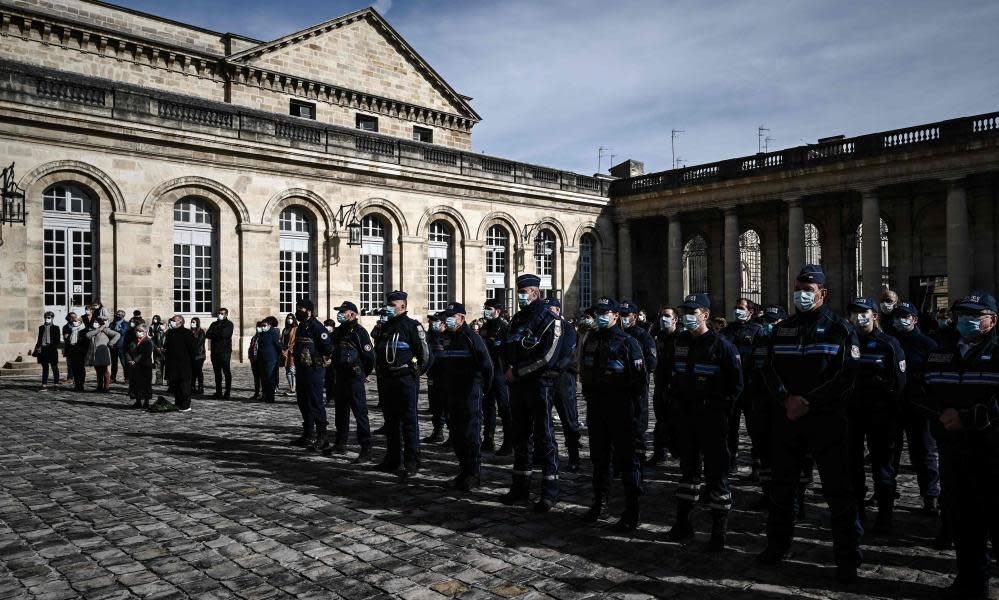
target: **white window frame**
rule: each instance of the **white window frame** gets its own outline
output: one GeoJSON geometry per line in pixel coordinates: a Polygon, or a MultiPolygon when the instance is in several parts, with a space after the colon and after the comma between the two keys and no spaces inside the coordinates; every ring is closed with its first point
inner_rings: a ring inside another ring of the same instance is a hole
{"type": "Polygon", "coordinates": [[[500,224],[495,224],[488,227],[486,239],[486,270],[485,275],[486,299],[491,300],[500,297],[505,307],[509,301],[508,286],[508,279],[511,236],[507,228],[500,224]]]}
{"type": "Polygon", "coordinates": [[[541,282],[539,287],[541,297],[546,298],[555,295],[553,291],[555,276],[555,258],[557,254],[557,236],[549,229],[541,229],[536,236],[534,241],[535,251],[535,267],[541,282]]]}
{"type": "Polygon", "coordinates": [[[53,312],[57,323],[65,320],[65,316],[70,312],[81,314],[85,306],[91,304],[97,295],[99,255],[98,234],[96,215],[97,202],[83,189],[70,183],[53,185],[43,192],[43,310],[53,312]]]}
{"type": "Polygon", "coordinates": [[[367,215],[361,221],[362,230],[359,267],[360,311],[365,314],[370,314],[384,306],[386,291],[386,282],[388,274],[387,263],[388,230],[384,220],[375,215],[367,215]]]}
{"type": "Polygon", "coordinates": [[[453,230],[447,222],[442,220],[436,220],[429,226],[428,245],[427,276],[427,308],[430,313],[435,313],[445,309],[450,299],[451,293],[451,254],[453,239],[453,230]]]}
{"type": "Polygon", "coordinates": [[[739,239],[741,280],[740,285],[741,296],[746,298],[758,304],[762,303],[762,247],[759,233],[753,229],[748,229],[741,234],[739,239]]]}
{"type": "Polygon", "coordinates": [[[580,238],[579,247],[579,307],[582,312],[591,307],[593,296],[593,268],[594,264],[595,240],[591,234],[585,234],[580,238]]]}
{"type": "Polygon", "coordinates": [[[313,224],[306,209],[293,205],[282,210],[279,220],[279,312],[285,314],[295,312],[295,305],[301,297],[311,298],[314,276],[313,254],[312,250],[313,240],[312,236],[313,224]]]}
{"type": "Polygon", "coordinates": [[[216,279],[217,215],[208,202],[198,197],[185,197],[174,203],[173,298],[173,312],[186,316],[209,317],[215,311],[217,290],[216,279]],[[186,288],[187,298],[182,297],[186,288]]]}

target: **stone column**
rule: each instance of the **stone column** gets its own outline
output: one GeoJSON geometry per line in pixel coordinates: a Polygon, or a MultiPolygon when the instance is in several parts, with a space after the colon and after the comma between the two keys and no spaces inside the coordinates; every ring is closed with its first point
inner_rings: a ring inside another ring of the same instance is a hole
{"type": "Polygon", "coordinates": [[[477,240],[463,240],[462,245],[464,259],[460,276],[464,281],[461,294],[456,293],[456,298],[466,305],[467,310],[474,311],[480,308],[485,299],[485,242],[477,240]]]}
{"type": "MultiPolygon", "coordinates": [[[[278,302],[278,294],[274,284],[276,275],[273,270],[263,270],[253,267],[260,256],[278,256],[276,233],[271,225],[240,223],[237,227],[240,246],[238,306],[232,307],[232,298],[223,302],[230,310],[230,317],[234,326],[234,347],[238,348],[238,359],[241,363],[248,357],[249,342],[255,333],[256,321],[259,315],[270,314],[278,302]]],[[[313,297],[320,315],[324,314],[320,309],[320,298],[313,297]]]]}
{"type": "MultiPolygon", "coordinates": [[[[427,312],[427,242],[425,238],[418,236],[400,236],[400,255],[397,261],[399,289],[408,293],[407,308],[410,317],[422,321],[427,312]]],[[[392,287],[386,285],[386,292],[392,291],[392,287]]],[[[393,280],[398,279],[394,275],[393,280]]]]}
{"type": "Polygon", "coordinates": [[[617,223],[618,253],[618,301],[632,298],[632,272],[631,243],[630,226],[627,220],[617,223]]]}
{"type": "Polygon", "coordinates": [[[881,236],[879,199],[875,190],[862,190],[862,257],[863,292],[865,296],[879,298],[882,286],[881,281],[882,266],[881,259],[881,236]]]}
{"type": "Polygon", "coordinates": [[[679,214],[673,214],[668,217],[667,264],[667,276],[668,288],[667,302],[674,306],[682,302],[683,292],[683,266],[682,262],[683,244],[682,226],[679,214]]]}
{"type": "Polygon", "coordinates": [[[971,261],[966,189],[962,180],[948,181],[946,212],[946,247],[947,253],[948,299],[951,304],[964,296],[970,291],[971,279],[971,261]]]}
{"type": "Polygon", "coordinates": [[[804,231],[804,223],[803,210],[800,200],[795,199],[788,202],[788,248],[787,307],[793,307],[793,288],[794,282],[805,262],[804,231]]]}
{"type": "Polygon", "coordinates": [[[741,291],[741,278],[739,236],[739,224],[738,213],[735,207],[725,208],[723,215],[724,223],[724,243],[723,252],[724,274],[724,306],[723,313],[734,308],[741,291]]]}

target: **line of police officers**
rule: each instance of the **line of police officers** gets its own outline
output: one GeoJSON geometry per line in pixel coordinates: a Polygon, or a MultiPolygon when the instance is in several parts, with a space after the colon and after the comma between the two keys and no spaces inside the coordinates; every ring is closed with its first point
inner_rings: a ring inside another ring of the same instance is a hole
{"type": "Polygon", "coordinates": [[[942,479],[943,536],[954,539],[959,575],[944,593],[948,598],[986,598],[989,590],[988,537],[999,528],[999,356],[996,299],[977,291],[954,304],[955,332],[937,343],[919,331],[917,309],[905,302],[879,307],[871,298],[855,298],[847,321],[828,308],[825,274],[819,266],[806,265],[795,280],[793,316],[773,304],[757,314],[753,303],[740,298],[731,324],[720,332],[710,327],[710,298],[705,294],[690,294],[677,309],[663,308],[654,336],[637,324],[638,306],[601,297],[575,328],[561,316],[558,300],[542,298],[538,276],[526,274],[517,278],[518,311],[509,324],[499,317],[501,305],[488,300],[483,308],[484,326],[477,334],[469,326],[465,306],[455,302],[432,318],[430,335],[407,312],[405,292],[391,292],[371,339],[357,320],[357,306],[345,301],[337,310],[338,327],[325,327],[315,319],[311,301],[299,300],[295,356],[304,433],[291,443],[328,453],[345,453],[351,411],[358,426],[359,462],[369,459],[371,442],[363,384],[375,369],[388,449],[376,470],[414,476],[420,469],[417,403],[420,375],[428,375],[435,429],[430,441],[440,441],[445,424],[460,467],[450,486],[466,491],[479,486],[482,450],[493,452],[497,413],[502,424],[503,442],[496,454],[514,453],[511,488],[500,498],[507,505],[529,501],[533,470],[541,470],[542,482],[533,510],[544,514],[559,501],[559,456],[551,413],[556,408],[567,441],[570,471],[578,470],[580,441],[575,392],[578,373],[586,406],[592,473],[593,501],[582,520],[595,523],[603,513],[613,476],[619,477],[626,502],[613,528],[627,532],[639,526],[643,470],[662,464],[670,453],[679,459],[681,478],[676,490],[676,519],[666,538],[680,544],[694,538],[693,513],[697,503],[707,504],[712,522],[706,551],[724,551],[732,497],[728,476],[734,469],[741,413],[745,417],[752,444],[753,471],[763,491],[759,508],[767,510],[767,546],[755,559],[762,564],[778,564],[790,552],[796,520],[804,513],[803,491],[817,466],[830,513],[837,580],[853,582],[862,559],[859,545],[868,525],[866,505],[877,507],[871,534],[891,533],[902,436],[907,438],[926,513],[936,514],[942,479]],[[335,379],[336,436],[331,448],[322,393],[326,376],[335,379]],[[655,382],[652,403],[656,418],[651,456],[646,459],[650,378],[655,382]],[[870,460],[874,496],[866,501],[865,446],[870,460]]]}

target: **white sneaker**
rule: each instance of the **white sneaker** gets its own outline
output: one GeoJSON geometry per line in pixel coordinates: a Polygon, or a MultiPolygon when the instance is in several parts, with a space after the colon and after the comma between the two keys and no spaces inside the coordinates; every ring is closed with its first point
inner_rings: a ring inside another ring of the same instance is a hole
{"type": "Polygon", "coordinates": [[[183,409],[179,409],[179,412],[190,412],[192,410],[189,406],[189,408],[183,409]]]}

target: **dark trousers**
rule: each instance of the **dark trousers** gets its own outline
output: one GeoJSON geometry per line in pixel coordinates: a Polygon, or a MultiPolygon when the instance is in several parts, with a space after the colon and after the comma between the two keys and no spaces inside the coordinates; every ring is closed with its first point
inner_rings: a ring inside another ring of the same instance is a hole
{"type": "Polygon", "coordinates": [[[494,439],[495,435],[497,415],[501,423],[504,443],[508,444],[512,442],[510,424],[510,407],[509,392],[505,376],[501,369],[497,366],[495,370],[492,385],[483,400],[483,437],[488,440],[494,439]]]}
{"type": "Polygon", "coordinates": [[[568,371],[564,371],[557,374],[554,396],[554,407],[560,419],[567,448],[579,449],[581,434],[578,413],[576,382],[576,374],[568,371]]]}
{"type": "Polygon", "coordinates": [[[700,498],[702,475],[710,509],[714,513],[728,513],[732,505],[728,476],[730,458],[728,442],[730,407],[718,404],[706,403],[696,400],[686,407],[677,402],[671,419],[675,425],[676,440],[675,445],[679,453],[681,476],[676,493],[677,502],[680,507],[688,509],[700,498]]]}
{"type": "Polygon", "coordinates": [[[311,435],[315,431],[318,435],[327,432],[328,422],[324,399],[324,391],[325,369],[321,367],[315,368],[299,367],[297,370],[296,399],[303,418],[303,432],[307,435],[311,435]]]}
{"type": "Polygon", "coordinates": [[[664,386],[656,385],[653,394],[652,400],[653,410],[655,417],[655,423],[653,431],[653,448],[655,453],[665,455],[666,450],[670,450],[673,454],[677,454],[672,443],[673,433],[670,422],[671,414],[671,404],[670,399],[665,392],[664,386]]]}
{"type": "Polygon", "coordinates": [[[129,381],[131,368],[128,364],[126,354],[122,350],[117,353],[118,360],[120,363],[123,374],[124,379],[127,383],[128,379],[129,381]]]}
{"type": "Polygon", "coordinates": [[[938,497],[940,493],[939,459],[937,443],[931,434],[929,420],[924,414],[904,402],[899,415],[899,426],[896,433],[893,462],[894,470],[898,472],[900,464],[903,446],[903,436],[907,440],[910,462],[917,475],[917,481],[921,496],[926,497],[938,497]]]}
{"type": "Polygon", "coordinates": [[[514,437],[514,453],[513,482],[515,487],[528,488],[531,475],[532,451],[533,446],[533,463],[541,465],[543,478],[542,497],[553,502],[558,499],[558,449],[553,427],[551,412],[554,402],[556,382],[555,377],[542,377],[518,382],[510,385],[511,412],[514,437]]]}
{"type": "Polygon", "coordinates": [[[204,394],[204,379],[203,366],[206,359],[202,358],[200,359],[195,359],[193,363],[193,380],[192,384],[193,392],[199,394],[204,394]]]}
{"type": "Polygon", "coordinates": [[[988,431],[945,431],[935,422],[932,429],[939,443],[940,457],[940,473],[945,498],[953,529],[953,536],[957,558],[957,577],[954,583],[969,591],[987,588],[990,577],[987,544],[991,532],[999,526],[999,514],[996,509],[999,504],[999,430],[994,426],[988,431]]]}
{"type": "Polygon", "coordinates": [[[230,394],[232,375],[231,377],[230,365],[231,353],[223,353],[217,354],[213,353],[211,357],[215,380],[216,394],[227,396],[230,394]],[[224,392],[222,387],[223,377],[224,379],[224,392]]]}
{"type": "Polygon", "coordinates": [[[49,371],[51,367],[53,379],[53,383],[57,385],[60,383],[60,375],[58,365],[58,361],[51,362],[41,362],[43,371],[42,376],[42,384],[47,385],[49,377],[49,371]]]}
{"type": "Polygon", "coordinates": [[[479,476],[481,460],[482,386],[480,381],[474,380],[462,382],[451,381],[447,400],[448,420],[451,431],[452,443],[459,466],[459,476],[479,476]]]}
{"type": "Polygon", "coordinates": [[[119,362],[119,352],[116,346],[109,346],[110,360],[111,360],[110,367],[110,377],[112,381],[116,381],[118,372],[119,362]]]}
{"type": "Polygon", "coordinates": [[[749,434],[751,442],[751,448],[750,450],[751,458],[755,461],[760,459],[760,454],[756,446],[754,431],[752,420],[752,402],[744,395],[737,400],[729,421],[729,429],[727,443],[730,456],[730,461],[734,464],[738,456],[740,440],[741,425],[744,415],[747,431],[749,434]]]}
{"type": "Polygon", "coordinates": [[[72,355],[68,354],[64,354],[65,359],[67,368],[67,371],[65,379],[68,382],[74,380],[74,365],[75,359],[72,355]]]}
{"type": "Polygon", "coordinates": [[[870,456],[874,493],[878,500],[879,510],[890,510],[894,503],[894,496],[896,488],[896,473],[893,466],[894,447],[897,427],[896,416],[893,409],[883,408],[872,409],[856,408],[851,411],[849,428],[850,442],[851,483],[858,511],[862,513],[866,495],[865,443],[870,456]]]}
{"type": "Polygon", "coordinates": [[[444,428],[447,423],[447,398],[445,389],[442,381],[437,380],[437,378],[432,379],[428,378],[428,400],[429,410],[431,414],[431,421],[435,430],[444,428]]]}
{"type": "Polygon", "coordinates": [[[857,514],[856,498],[851,486],[848,420],[843,412],[823,412],[807,414],[795,422],[789,420],[783,407],[775,406],[773,412],[772,479],[770,497],[770,514],[767,525],[768,544],[778,550],[785,551],[790,547],[794,535],[796,494],[801,483],[807,455],[811,454],[819,470],[823,495],[830,509],[832,525],[833,548],[836,564],[848,565],[859,564],[861,557],[859,546],[860,529],[857,514]]]}
{"type": "Polygon", "coordinates": [[[74,356],[71,365],[75,391],[84,391],[84,387],[86,375],[85,359],[81,356],[74,356]]]}
{"type": "Polygon", "coordinates": [[[410,373],[398,376],[388,374],[378,377],[378,388],[385,420],[385,428],[387,453],[384,462],[391,466],[398,466],[403,459],[405,466],[419,465],[419,427],[417,409],[419,379],[410,373]]]}
{"type": "Polygon", "coordinates": [[[348,442],[350,426],[350,417],[352,413],[356,422],[357,442],[363,448],[370,448],[372,444],[367,407],[364,379],[358,377],[353,371],[339,371],[335,376],[333,400],[335,407],[336,444],[340,445],[348,442]]]}
{"type": "Polygon", "coordinates": [[[776,405],[775,401],[768,396],[763,396],[750,399],[749,410],[746,414],[746,421],[753,445],[753,459],[759,461],[759,468],[758,473],[762,491],[765,497],[769,495],[769,488],[772,477],[772,454],[773,422],[772,411],[776,405]]]}
{"type": "Polygon", "coordinates": [[[173,393],[176,407],[181,410],[184,410],[191,407],[191,400],[192,382],[189,380],[175,380],[168,383],[173,393]]]}
{"type": "Polygon", "coordinates": [[[261,385],[261,376],[259,368],[256,360],[251,360],[250,363],[254,386],[254,397],[258,397],[260,393],[261,385]]]}
{"type": "Polygon", "coordinates": [[[276,360],[270,363],[258,363],[258,374],[260,386],[262,390],[264,402],[274,403],[275,399],[275,394],[278,384],[278,364],[276,360]]]}
{"type": "Polygon", "coordinates": [[[644,431],[637,432],[632,416],[622,398],[622,390],[605,389],[596,391],[586,398],[587,416],[587,426],[590,448],[590,457],[593,464],[592,481],[594,498],[603,498],[607,495],[613,471],[618,471],[625,494],[629,497],[638,497],[642,492],[641,463],[644,453],[644,444],[639,448],[635,443],[639,433],[644,439],[644,431]]]}

